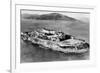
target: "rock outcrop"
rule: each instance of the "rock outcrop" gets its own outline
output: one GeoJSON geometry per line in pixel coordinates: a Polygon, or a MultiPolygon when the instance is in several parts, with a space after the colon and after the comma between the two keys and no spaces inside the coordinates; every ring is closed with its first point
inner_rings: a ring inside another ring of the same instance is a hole
{"type": "Polygon", "coordinates": [[[22,32],[21,35],[22,40],[31,42],[32,43],[37,44],[43,47],[45,48],[43,49],[51,49],[55,51],[60,51],[66,53],[83,53],[88,51],[89,49],[89,45],[86,41],[85,43],[85,40],[76,38],[71,35],[66,34],[62,32],[56,32],[56,31],[43,28],[44,29],[40,29],[36,31],[26,32],[22,32]]]}

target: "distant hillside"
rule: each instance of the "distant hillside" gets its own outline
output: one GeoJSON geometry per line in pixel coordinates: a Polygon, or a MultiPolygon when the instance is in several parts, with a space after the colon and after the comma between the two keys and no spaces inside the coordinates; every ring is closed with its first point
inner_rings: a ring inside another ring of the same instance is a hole
{"type": "Polygon", "coordinates": [[[77,20],[73,18],[59,13],[51,13],[47,14],[40,14],[42,15],[34,14],[22,14],[22,18],[26,19],[30,19],[43,20],[62,20],[71,21],[75,20],[73,21],[77,20]]]}

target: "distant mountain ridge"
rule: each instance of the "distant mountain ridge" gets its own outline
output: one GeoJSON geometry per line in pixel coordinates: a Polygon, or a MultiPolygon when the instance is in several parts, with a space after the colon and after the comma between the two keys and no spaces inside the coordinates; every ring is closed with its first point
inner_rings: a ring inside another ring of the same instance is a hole
{"type": "Polygon", "coordinates": [[[40,14],[42,15],[34,14],[22,14],[22,18],[29,19],[44,20],[62,20],[71,21],[75,21],[76,19],[62,14],[58,13],[51,13],[47,14],[40,14]]]}

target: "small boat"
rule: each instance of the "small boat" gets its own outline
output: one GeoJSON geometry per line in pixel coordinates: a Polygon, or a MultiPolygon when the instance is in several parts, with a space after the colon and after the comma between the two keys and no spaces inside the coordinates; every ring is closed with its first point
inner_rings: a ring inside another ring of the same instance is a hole
{"type": "Polygon", "coordinates": [[[64,53],[84,53],[88,51],[89,49],[89,43],[85,42],[85,40],[76,38],[74,36],[67,34],[66,34],[62,32],[58,32],[56,31],[43,28],[35,31],[24,32],[21,32],[21,37],[23,41],[28,41],[34,44],[36,44],[40,45],[41,48],[41,46],[45,48],[43,49],[51,49],[55,51],[60,51],[64,53]]]}

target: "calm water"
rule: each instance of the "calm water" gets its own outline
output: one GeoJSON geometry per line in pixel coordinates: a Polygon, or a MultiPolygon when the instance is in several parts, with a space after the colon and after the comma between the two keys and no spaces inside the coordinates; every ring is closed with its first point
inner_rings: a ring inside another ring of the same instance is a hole
{"type": "MultiPolygon", "coordinates": [[[[89,24],[87,23],[85,23],[77,21],[73,22],[69,21],[58,21],[54,22],[56,21],[42,20],[29,20],[23,19],[25,20],[21,20],[21,30],[22,32],[27,31],[31,31],[44,27],[51,29],[51,28],[57,31],[61,31],[67,34],[70,34],[74,36],[79,38],[84,39],[88,42],[89,42],[89,24]]],[[[40,62],[55,61],[67,61],[71,60],[69,61],[76,60],[85,60],[89,59],[89,52],[82,54],[65,54],[61,52],[49,50],[45,50],[44,48],[40,48],[38,45],[34,45],[30,43],[27,43],[21,40],[21,63],[30,62],[40,62]]]]}

